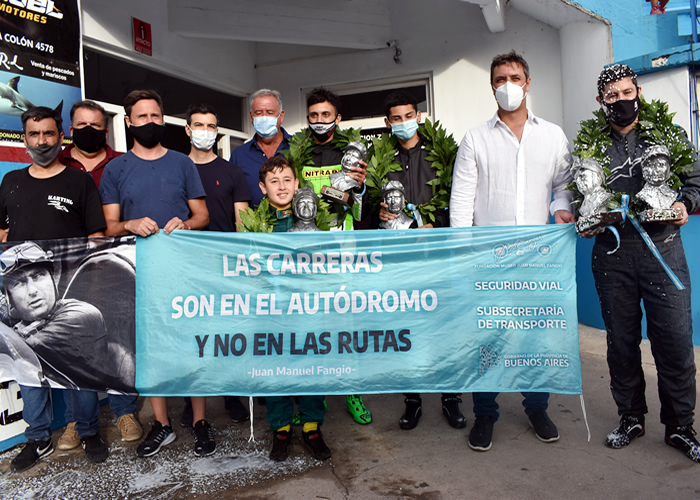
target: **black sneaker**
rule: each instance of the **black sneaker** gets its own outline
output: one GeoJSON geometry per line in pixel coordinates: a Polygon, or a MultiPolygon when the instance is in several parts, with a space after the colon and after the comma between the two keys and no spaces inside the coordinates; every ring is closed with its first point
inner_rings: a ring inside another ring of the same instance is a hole
{"type": "Polygon", "coordinates": [[[546,410],[542,409],[537,409],[530,415],[528,415],[530,422],[536,434],[536,436],[540,441],[548,443],[550,442],[554,442],[560,439],[559,433],[557,428],[548,415],[546,410]]]}
{"type": "Polygon", "coordinates": [[[409,430],[415,428],[422,414],[422,398],[410,398],[406,397],[404,401],[405,405],[405,409],[404,413],[400,419],[399,423],[400,429],[409,430]]]}
{"type": "Polygon", "coordinates": [[[194,436],[194,451],[195,455],[200,457],[212,455],[216,448],[216,441],[215,443],[213,432],[209,423],[205,420],[199,420],[194,426],[192,432],[194,436]]]}
{"type": "Polygon", "coordinates": [[[285,461],[288,457],[288,450],[291,444],[291,431],[273,431],[273,439],[272,448],[270,452],[269,458],[274,461],[285,461]]]}
{"type": "Polygon", "coordinates": [[[153,422],[151,430],[141,444],[137,447],[137,455],[141,457],[149,457],[159,452],[162,446],[172,443],[176,438],[176,434],[175,434],[171,424],[167,426],[164,426],[157,420],[153,422]]]}
{"type": "Polygon", "coordinates": [[[238,423],[244,422],[249,420],[249,412],[242,402],[238,396],[225,396],[224,399],[225,403],[225,407],[228,412],[230,417],[233,422],[238,423]]]}
{"type": "Polygon", "coordinates": [[[193,410],[192,405],[190,400],[186,399],[185,401],[185,405],[182,412],[180,419],[180,423],[181,427],[188,428],[192,428],[193,424],[193,410]]]}
{"type": "Polygon", "coordinates": [[[38,462],[40,458],[50,455],[54,450],[51,438],[41,441],[36,441],[34,440],[28,441],[20,452],[11,462],[10,468],[14,472],[21,472],[30,468],[38,462]]]}
{"type": "Polygon", "coordinates": [[[643,436],[645,434],[644,427],[644,416],[623,415],[618,426],[606,436],[605,445],[614,449],[619,449],[629,445],[632,439],[643,436]]]}
{"type": "Polygon", "coordinates": [[[450,426],[457,429],[466,428],[466,419],[460,410],[459,405],[463,400],[456,395],[446,397],[442,397],[442,411],[450,426]]]}
{"type": "Polygon", "coordinates": [[[322,436],[321,429],[316,429],[318,430],[307,432],[303,432],[302,437],[303,443],[317,460],[326,460],[330,458],[332,453],[325,443],[322,436]]]}
{"type": "Polygon", "coordinates": [[[672,446],[684,452],[686,456],[695,462],[700,464],[700,444],[695,437],[696,433],[692,425],[680,426],[667,426],[665,433],[665,442],[670,446],[672,446]]]}
{"type": "Polygon", "coordinates": [[[468,444],[471,449],[478,451],[488,451],[492,446],[492,440],[494,421],[493,417],[489,416],[477,416],[474,425],[469,434],[468,444]]]}
{"type": "Polygon", "coordinates": [[[101,438],[99,434],[93,435],[80,439],[82,447],[85,451],[87,459],[91,462],[94,463],[104,462],[109,456],[109,449],[108,447],[101,438]]]}

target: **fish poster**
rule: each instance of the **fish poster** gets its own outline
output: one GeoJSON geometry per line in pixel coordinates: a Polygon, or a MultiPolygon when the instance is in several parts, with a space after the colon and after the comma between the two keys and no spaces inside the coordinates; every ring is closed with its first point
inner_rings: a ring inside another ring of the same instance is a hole
{"type": "Polygon", "coordinates": [[[63,130],[65,137],[69,137],[70,111],[73,104],[82,99],[81,84],[81,37],[79,0],[5,0],[0,3],[0,105],[0,143],[22,144],[22,129],[21,114],[33,106],[44,106],[60,110],[63,118],[63,130]]]}

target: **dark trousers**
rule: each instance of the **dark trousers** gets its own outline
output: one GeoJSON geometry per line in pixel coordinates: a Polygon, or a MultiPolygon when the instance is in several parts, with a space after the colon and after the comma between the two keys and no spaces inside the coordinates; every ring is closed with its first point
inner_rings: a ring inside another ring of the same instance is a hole
{"type": "MultiPolygon", "coordinates": [[[[473,394],[474,412],[475,416],[491,416],[495,421],[499,419],[499,414],[498,410],[499,406],[496,400],[499,393],[495,392],[479,392],[473,394]]],[[[525,408],[525,412],[528,416],[538,409],[542,409],[546,410],[548,406],[549,393],[545,392],[523,392],[524,399],[522,403],[525,408]]]]}
{"type": "Polygon", "coordinates": [[[615,254],[607,254],[617,243],[607,232],[597,237],[592,256],[592,267],[607,333],[607,358],[611,379],[611,390],[620,414],[642,415],[648,412],[645,397],[645,384],[641,361],[640,343],[642,339],[642,302],[646,315],[648,336],[658,375],[658,389],[661,406],[661,423],[670,426],[692,424],[696,399],[695,365],[692,341],[691,296],[689,273],[679,231],[670,228],[653,239],[663,258],[685,286],[685,291],[677,289],[641,238],[627,232],[615,254]]]}
{"type": "MultiPolygon", "coordinates": [[[[266,398],[267,413],[266,417],[270,425],[272,430],[276,430],[287,425],[291,424],[294,414],[294,401],[292,397],[286,396],[271,396],[266,398]]],[[[323,424],[325,413],[324,396],[296,396],[297,402],[302,424],[307,423],[316,422],[320,425],[323,424]]]]}
{"type": "MultiPolygon", "coordinates": [[[[420,394],[418,393],[403,393],[406,398],[416,399],[420,399],[420,394]]],[[[452,397],[456,397],[462,394],[460,393],[442,393],[441,399],[442,398],[443,399],[452,397]]]]}

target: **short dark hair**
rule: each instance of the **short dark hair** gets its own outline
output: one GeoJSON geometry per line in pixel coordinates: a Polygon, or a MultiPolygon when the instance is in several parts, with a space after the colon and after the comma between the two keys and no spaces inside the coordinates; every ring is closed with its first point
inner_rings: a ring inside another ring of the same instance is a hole
{"type": "Polygon", "coordinates": [[[288,166],[292,171],[294,178],[297,179],[293,161],[281,155],[276,155],[266,160],[262,165],[259,172],[259,176],[260,182],[264,183],[266,174],[270,172],[273,172],[278,169],[282,169],[288,166]]]}
{"type": "Polygon", "coordinates": [[[602,99],[605,88],[608,83],[619,81],[629,76],[636,87],[638,87],[637,76],[635,72],[628,66],[624,64],[615,64],[605,68],[600,74],[597,83],[598,94],[602,99]]]}
{"type": "Polygon", "coordinates": [[[493,85],[494,72],[495,68],[501,65],[505,64],[509,64],[516,63],[522,66],[524,71],[526,80],[529,79],[529,66],[525,59],[521,55],[517,54],[515,50],[512,50],[511,52],[504,54],[500,54],[494,57],[491,64],[490,73],[490,80],[493,85]]]}
{"type": "Polygon", "coordinates": [[[105,109],[97,103],[91,100],[82,100],[75,103],[71,108],[70,112],[70,116],[71,126],[73,123],[74,115],[76,110],[82,108],[88,109],[100,112],[103,117],[103,124],[106,128],[107,124],[107,118],[105,109]]]}
{"type": "Polygon", "coordinates": [[[415,96],[408,92],[403,90],[399,90],[391,93],[386,98],[384,102],[384,108],[386,117],[389,118],[390,114],[391,108],[398,106],[407,105],[411,105],[417,113],[418,110],[417,105],[417,100],[415,96]]]}
{"type": "Polygon", "coordinates": [[[29,109],[22,114],[21,117],[23,132],[26,133],[26,124],[29,119],[31,119],[36,122],[47,118],[51,118],[55,121],[59,134],[63,132],[62,127],[63,120],[62,119],[61,112],[58,108],[54,109],[42,106],[36,106],[29,109]]]}
{"type": "Polygon", "coordinates": [[[341,114],[341,99],[337,94],[323,87],[318,87],[309,92],[306,97],[307,110],[312,105],[324,102],[329,102],[335,109],[337,114],[341,114]]]}
{"type": "Polygon", "coordinates": [[[152,90],[134,90],[127,95],[124,101],[124,107],[126,116],[130,118],[130,113],[132,108],[134,104],[141,100],[154,100],[158,103],[161,113],[164,114],[162,98],[160,96],[156,91],[152,90]]]}
{"type": "Polygon", "coordinates": [[[215,116],[217,125],[218,127],[219,119],[218,115],[213,106],[206,103],[194,103],[190,104],[186,110],[186,123],[191,126],[191,118],[192,114],[198,113],[203,114],[212,114],[215,116]]]}

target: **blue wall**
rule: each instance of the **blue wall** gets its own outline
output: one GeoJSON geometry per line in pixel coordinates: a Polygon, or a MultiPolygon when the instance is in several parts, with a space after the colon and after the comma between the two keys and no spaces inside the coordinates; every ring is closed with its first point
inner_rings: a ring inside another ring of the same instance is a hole
{"type": "Polygon", "coordinates": [[[678,15],[682,15],[676,8],[682,6],[686,14],[690,4],[687,0],[672,0],[667,7],[667,14],[650,16],[650,3],[643,0],[579,0],[574,2],[587,10],[607,19],[611,24],[614,58],[616,62],[627,60],[673,47],[678,47],[690,43],[690,37],[678,35],[678,15]]]}

